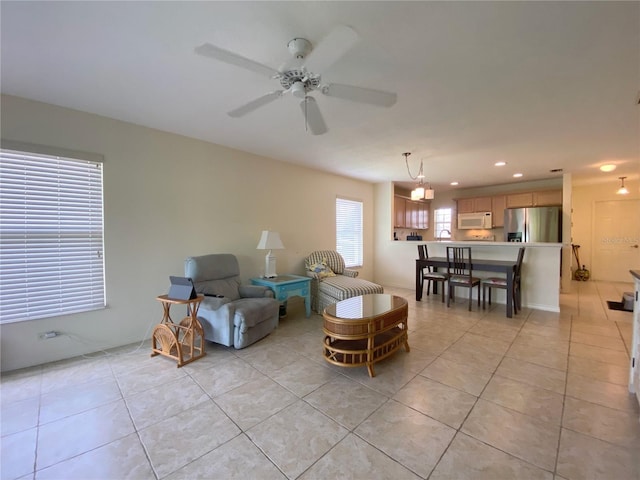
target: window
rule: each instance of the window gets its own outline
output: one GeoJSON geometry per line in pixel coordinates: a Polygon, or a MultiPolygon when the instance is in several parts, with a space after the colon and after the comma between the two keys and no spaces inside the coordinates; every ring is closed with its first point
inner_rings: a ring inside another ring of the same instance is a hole
{"type": "Polygon", "coordinates": [[[451,238],[451,232],[452,224],[451,226],[452,208],[444,208],[442,209],[437,209],[434,211],[435,223],[435,228],[434,233],[436,239],[451,238]]]}
{"type": "Polygon", "coordinates": [[[363,228],[363,205],[361,201],[348,200],[343,198],[336,198],[336,249],[341,254],[345,261],[346,267],[355,267],[362,266],[363,262],[363,236],[362,232],[363,228]]]}
{"type": "MultiPolygon", "coordinates": [[[[2,148],[0,152],[0,324],[62,315],[105,307],[103,244],[103,207],[102,162],[2,148]]],[[[84,158],[100,156],[88,154],[84,158]]]]}

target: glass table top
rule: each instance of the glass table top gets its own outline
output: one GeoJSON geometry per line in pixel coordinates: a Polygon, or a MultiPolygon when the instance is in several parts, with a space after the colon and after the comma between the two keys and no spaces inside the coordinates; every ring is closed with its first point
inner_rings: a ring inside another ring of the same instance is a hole
{"type": "Polygon", "coordinates": [[[350,298],[329,306],[325,308],[325,312],[329,315],[337,318],[346,319],[361,319],[378,316],[394,310],[401,307],[407,303],[404,298],[388,294],[370,294],[350,298]]]}

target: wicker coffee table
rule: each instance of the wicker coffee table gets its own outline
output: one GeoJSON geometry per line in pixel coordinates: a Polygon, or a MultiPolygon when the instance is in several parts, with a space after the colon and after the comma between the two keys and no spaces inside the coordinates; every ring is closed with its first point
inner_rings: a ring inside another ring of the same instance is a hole
{"type": "Polygon", "coordinates": [[[391,355],[404,345],[406,351],[409,352],[407,323],[408,307],[407,302],[404,298],[387,294],[370,294],[350,298],[329,306],[323,312],[325,336],[323,346],[324,359],[331,364],[348,367],[357,367],[366,365],[370,377],[375,377],[373,364],[391,355]]]}

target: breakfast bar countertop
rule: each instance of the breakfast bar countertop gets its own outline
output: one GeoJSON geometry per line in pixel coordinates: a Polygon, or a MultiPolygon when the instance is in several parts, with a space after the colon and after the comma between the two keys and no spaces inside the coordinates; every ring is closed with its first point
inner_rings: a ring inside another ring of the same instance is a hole
{"type": "MultiPolygon", "coordinates": [[[[427,245],[428,257],[446,257],[446,246],[468,246],[472,248],[472,258],[487,260],[515,261],[520,247],[527,247],[523,264],[522,283],[523,307],[552,312],[560,312],[561,253],[565,245],[561,243],[499,242],[473,240],[469,241],[444,240],[440,241],[390,241],[384,245],[385,255],[394,261],[384,263],[385,268],[374,277],[380,284],[415,290],[415,266],[418,255],[417,245],[427,245]]],[[[498,290],[495,303],[506,303],[504,292],[498,290]]],[[[478,272],[480,277],[491,276],[490,273],[478,272]]]]}
{"type": "Polygon", "coordinates": [[[464,240],[432,240],[434,241],[410,242],[406,242],[415,244],[422,243],[430,245],[444,244],[449,245],[480,246],[507,246],[511,247],[528,246],[556,248],[562,246],[562,243],[542,242],[514,242],[492,241],[464,240]]]}

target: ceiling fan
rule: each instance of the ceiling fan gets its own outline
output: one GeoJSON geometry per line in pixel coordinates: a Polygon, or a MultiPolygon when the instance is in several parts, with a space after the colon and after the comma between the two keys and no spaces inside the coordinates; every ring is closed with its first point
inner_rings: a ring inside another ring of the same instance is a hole
{"type": "Polygon", "coordinates": [[[305,119],[306,128],[314,135],[319,135],[327,132],[327,128],[317,103],[311,93],[318,91],[324,95],[383,107],[390,107],[395,104],[398,95],[394,93],[355,86],[322,82],[320,73],[330,66],[352,48],[359,38],[356,32],[348,26],[341,25],[333,29],[314,49],[310,42],[303,38],[294,38],[288,44],[288,48],[294,59],[279,70],[275,69],[214,45],[207,43],[195,48],[195,53],[260,74],[279,81],[281,89],[270,92],[228,112],[229,116],[236,118],[241,117],[288,94],[301,99],[300,105],[305,119]]]}

